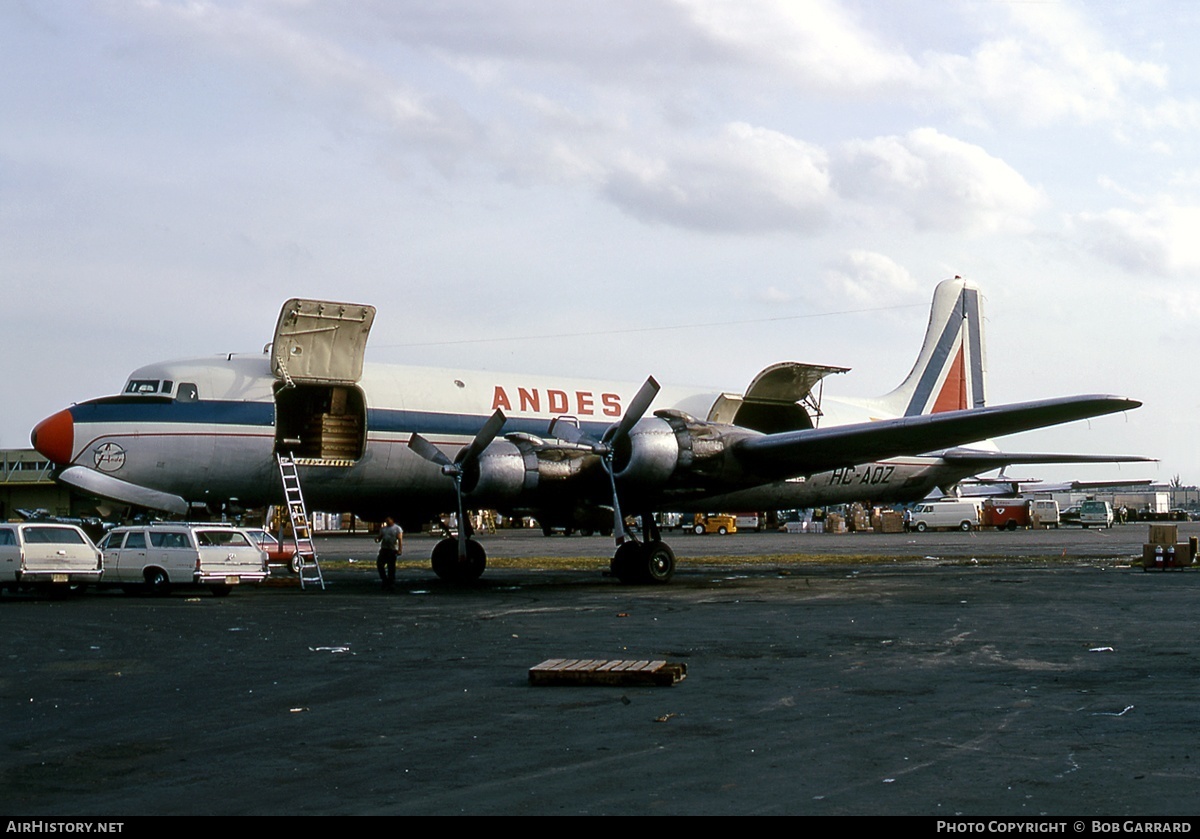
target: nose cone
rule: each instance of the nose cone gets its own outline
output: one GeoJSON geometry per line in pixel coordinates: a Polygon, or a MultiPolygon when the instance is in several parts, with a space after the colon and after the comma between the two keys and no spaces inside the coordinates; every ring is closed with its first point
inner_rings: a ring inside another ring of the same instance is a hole
{"type": "Polygon", "coordinates": [[[68,410],[63,410],[37,423],[31,434],[31,442],[34,449],[56,464],[65,464],[70,462],[73,454],[73,418],[68,410]]]}

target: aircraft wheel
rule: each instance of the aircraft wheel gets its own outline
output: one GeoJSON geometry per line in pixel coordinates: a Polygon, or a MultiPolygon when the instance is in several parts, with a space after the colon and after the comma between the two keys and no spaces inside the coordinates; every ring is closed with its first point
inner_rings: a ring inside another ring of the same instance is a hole
{"type": "Polygon", "coordinates": [[[457,539],[447,538],[438,542],[433,550],[431,558],[432,568],[438,577],[449,582],[460,583],[473,582],[481,576],[486,566],[486,552],[480,543],[470,539],[466,542],[466,556],[464,560],[459,560],[457,539]]]}
{"type": "Polygon", "coordinates": [[[610,563],[611,572],[622,584],[635,584],[642,580],[642,572],[645,562],[644,546],[640,543],[631,541],[624,543],[618,547],[610,563]]]}
{"type": "Polygon", "coordinates": [[[654,541],[645,545],[645,577],[648,582],[655,584],[664,584],[669,582],[673,575],[675,567],[675,556],[672,550],[664,541],[654,541]]]}
{"type": "Polygon", "coordinates": [[[164,596],[169,593],[170,585],[169,578],[164,570],[160,569],[149,569],[145,571],[145,580],[146,586],[150,593],[156,596],[164,596]]]}
{"type": "Polygon", "coordinates": [[[922,533],[927,530],[927,526],[925,522],[918,522],[915,526],[916,531],[922,533]]]}

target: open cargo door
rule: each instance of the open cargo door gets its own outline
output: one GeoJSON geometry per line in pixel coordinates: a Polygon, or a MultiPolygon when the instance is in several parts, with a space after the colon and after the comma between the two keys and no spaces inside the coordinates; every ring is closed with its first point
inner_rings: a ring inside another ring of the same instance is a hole
{"type": "Polygon", "coordinates": [[[366,400],[358,384],[362,374],[365,347],[376,312],[373,306],[293,298],[282,306],[272,345],[272,371],[276,378],[276,451],[294,456],[298,463],[313,465],[351,465],[364,454],[366,439],[366,400]]]}
{"type": "Polygon", "coordinates": [[[846,372],[849,368],[791,362],[783,362],[767,367],[756,376],[741,398],[724,393],[715,403],[709,417],[711,421],[731,423],[765,433],[775,433],[818,427],[820,422],[822,381],[827,375],[846,372]]]}

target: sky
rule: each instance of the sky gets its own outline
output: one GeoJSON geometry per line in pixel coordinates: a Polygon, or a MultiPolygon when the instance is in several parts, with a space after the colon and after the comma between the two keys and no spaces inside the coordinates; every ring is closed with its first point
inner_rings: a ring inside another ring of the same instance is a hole
{"type": "Polygon", "coordinates": [[[985,297],[991,404],[1080,393],[1112,393],[1145,401],[1137,411],[998,440],[1006,450],[1139,454],[1161,459],[1156,465],[1037,467],[1039,477],[1200,482],[1191,363],[1199,357],[1200,275],[1200,5],[1184,1],[717,0],[232,2],[8,0],[0,4],[0,271],[6,316],[0,339],[10,397],[0,402],[0,447],[24,447],[35,422],[75,401],[116,392],[134,367],[164,359],[263,349],[284,299],[302,295],[377,306],[367,361],[696,384],[740,392],[763,366],[787,360],[852,367],[826,383],[825,396],[877,396],[900,383],[916,359],[935,283],[957,274],[977,282],[985,297]]]}

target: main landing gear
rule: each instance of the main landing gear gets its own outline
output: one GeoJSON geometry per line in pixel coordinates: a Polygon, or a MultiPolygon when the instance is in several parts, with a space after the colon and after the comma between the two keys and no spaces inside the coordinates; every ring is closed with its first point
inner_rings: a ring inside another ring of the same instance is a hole
{"type": "Polygon", "coordinates": [[[445,538],[438,542],[432,551],[431,562],[433,570],[438,577],[449,582],[460,583],[474,582],[479,579],[486,567],[486,552],[480,543],[468,537],[465,543],[465,557],[459,558],[459,540],[455,538],[445,538]]]}
{"type": "Polygon", "coordinates": [[[672,550],[661,538],[660,530],[649,512],[642,515],[643,542],[630,537],[618,546],[610,564],[611,572],[624,584],[665,584],[672,578],[675,567],[675,556],[672,550]]]}

